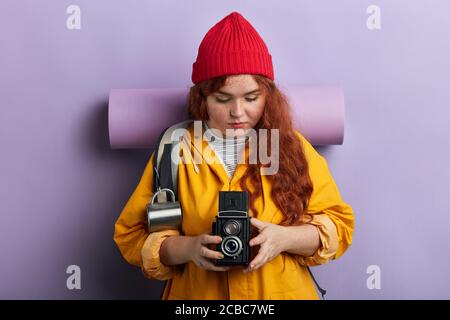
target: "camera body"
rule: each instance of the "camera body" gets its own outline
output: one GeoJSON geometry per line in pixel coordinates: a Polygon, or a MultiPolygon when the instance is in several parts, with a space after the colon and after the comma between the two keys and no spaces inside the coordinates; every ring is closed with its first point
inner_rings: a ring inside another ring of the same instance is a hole
{"type": "Polygon", "coordinates": [[[216,219],[212,226],[212,234],[222,237],[222,242],[216,245],[216,250],[220,252],[224,255],[224,259],[218,259],[214,260],[215,265],[219,265],[223,266],[230,265],[248,265],[250,253],[249,243],[250,237],[250,218],[248,214],[248,193],[245,191],[241,192],[237,191],[219,191],[219,210],[216,219]]]}

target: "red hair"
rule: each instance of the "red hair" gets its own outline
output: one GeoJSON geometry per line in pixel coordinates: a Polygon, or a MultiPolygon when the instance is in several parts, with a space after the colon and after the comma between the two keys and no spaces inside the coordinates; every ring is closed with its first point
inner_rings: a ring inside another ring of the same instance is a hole
{"type": "MultiPolygon", "coordinates": [[[[271,195],[275,203],[285,217],[280,225],[299,225],[313,190],[313,186],[309,174],[308,165],[301,141],[293,129],[289,103],[285,95],[279,90],[271,79],[260,75],[252,75],[266,96],[263,114],[254,129],[268,129],[267,136],[270,147],[271,135],[270,129],[279,129],[279,164],[278,173],[271,175],[265,175],[272,185],[271,195]]],[[[200,83],[191,87],[188,98],[188,111],[190,119],[207,121],[209,118],[206,105],[206,97],[217,91],[225,85],[227,76],[220,76],[200,83]]],[[[256,164],[249,164],[240,182],[241,189],[249,192],[249,209],[253,212],[253,216],[257,218],[257,213],[254,207],[254,202],[262,193],[260,170],[261,166],[269,167],[270,165],[261,165],[259,157],[256,164]],[[247,185],[247,179],[250,179],[255,190],[251,193],[247,185]]]]}

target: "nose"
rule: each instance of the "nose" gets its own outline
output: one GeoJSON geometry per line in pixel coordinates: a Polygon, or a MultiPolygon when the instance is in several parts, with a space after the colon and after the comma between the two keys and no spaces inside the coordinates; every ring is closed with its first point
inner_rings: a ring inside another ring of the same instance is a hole
{"type": "Polygon", "coordinates": [[[239,99],[236,99],[232,104],[230,108],[230,115],[235,118],[239,118],[239,117],[243,116],[243,108],[239,99]]]}

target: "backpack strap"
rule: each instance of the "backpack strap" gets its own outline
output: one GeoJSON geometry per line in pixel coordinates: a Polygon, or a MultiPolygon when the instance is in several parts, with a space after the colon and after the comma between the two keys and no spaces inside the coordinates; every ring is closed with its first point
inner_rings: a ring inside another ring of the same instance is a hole
{"type": "Polygon", "coordinates": [[[324,297],[326,293],[326,290],[320,287],[314,276],[311,271],[309,266],[307,266],[307,269],[311,276],[317,288],[321,294],[322,298],[322,300],[325,300],[324,297]]]}
{"type": "MultiPolygon", "coordinates": [[[[179,153],[179,145],[180,141],[172,141],[174,131],[178,129],[187,129],[194,120],[186,120],[166,128],[160,135],[154,149],[155,154],[153,161],[154,179],[153,189],[155,193],[160,188],[166,188],[172,190],[175,195],[175,201],[178,201],[178,175],[179,153]],[[177,159],[172,159],[172,151],[176,149],[174,155],[177,159]]],[[[158,195],[158,201],[164,201],[164,199],[158,195]]]]}

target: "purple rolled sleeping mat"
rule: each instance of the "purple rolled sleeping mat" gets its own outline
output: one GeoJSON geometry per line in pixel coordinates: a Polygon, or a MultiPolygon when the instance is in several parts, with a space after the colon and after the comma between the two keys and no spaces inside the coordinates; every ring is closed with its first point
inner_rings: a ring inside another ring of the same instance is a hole
{"type": "MultiPolygon", "coordinates": [[[[187,119],[187,98],[189,90],[182,88],[151,88],[149,89],[112,89],[109,96],[108,116],[110,145],[112,149],[143,148],[153,148],[159,136],[164,129],[176,123],[187,119]]],[[[281,89],[287,96],[291,109],[294,128],[300,132],[312,145],[343,145],[344,133],[345,108],[343,91],[340,87],[332,86],[293,86],[281,89]]]]}

